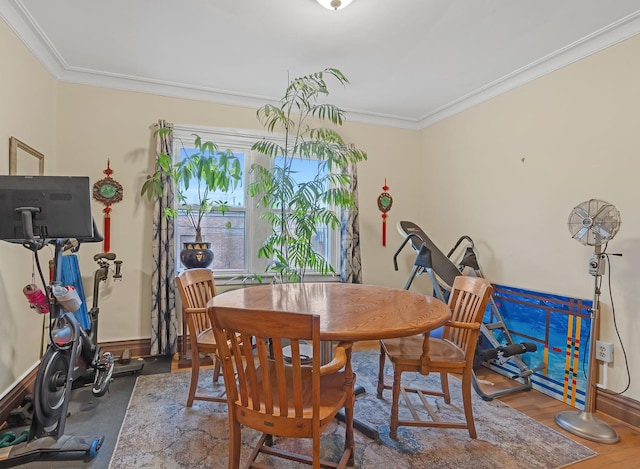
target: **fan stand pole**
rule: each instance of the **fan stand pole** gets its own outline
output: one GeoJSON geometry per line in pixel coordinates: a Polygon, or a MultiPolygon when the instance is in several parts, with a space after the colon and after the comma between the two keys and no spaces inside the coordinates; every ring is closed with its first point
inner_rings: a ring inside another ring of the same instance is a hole
{"type": "Polygon", "coordinates": [[[596,342],[599,333],[600,285],[601,272],[600,268],[601,256],[601,246],[595,246],[595,253],[594,257],[598,263],[597,273],[594,277],[595,285],[590,334],[589,360],[584,411],[565,411],[555,414],[555,421],[563,429],[573,434],[586,439],[602,443],[611,444],[617,443],[620,439],[616,431],[606,423],[594,416],[595,408],[596,386],[597,381],[596,342]]]}

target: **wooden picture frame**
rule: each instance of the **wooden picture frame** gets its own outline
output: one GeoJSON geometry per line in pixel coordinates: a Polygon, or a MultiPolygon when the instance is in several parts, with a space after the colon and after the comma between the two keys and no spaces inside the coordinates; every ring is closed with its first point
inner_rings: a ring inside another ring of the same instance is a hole
{"type": "Polygon", "coordinates": [[[44,155],[23,142],[12,136],[9,142],[9,175],[44,175],[44,155]]]}

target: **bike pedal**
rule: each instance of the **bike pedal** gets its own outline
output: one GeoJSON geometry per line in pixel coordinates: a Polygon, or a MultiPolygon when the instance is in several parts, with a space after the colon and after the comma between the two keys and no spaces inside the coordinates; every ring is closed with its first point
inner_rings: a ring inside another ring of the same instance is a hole
{"type": "Polygon", "coordinates": [[[96,366],[96,374],[92,390],[92,394],[96,397],[101,397],[107,392],[112,379],[113,370],[114,368],[114,359],[113,354],[109,352],[105,352],[100,358],[96,366]]]}

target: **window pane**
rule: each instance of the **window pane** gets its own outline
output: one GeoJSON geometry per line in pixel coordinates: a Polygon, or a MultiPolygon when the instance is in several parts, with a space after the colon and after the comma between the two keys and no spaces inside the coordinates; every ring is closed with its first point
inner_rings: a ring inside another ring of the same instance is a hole
{"type": "MultiPolygon", "coordinates": [[[[245,213],[240,211],[230,211],[222,215],[218,213],[212,213],[204,217],[202,223],[202,236],[204,242],[209,242],[214,253],[214,261],[210,267],[214,270],[239,270],[244,271],[246,267],[245,244],[245,213]]],[[[179,242],[176,247],[178,251],[177,256],[179,260],[179,253],[182,249],[182,243],[194,241],[193,229],[184,215],[180,214],[177,219],[177,238],[179,242]]]]}
{"type": "MultiPolygon", "coordinates": [[[[321,165],[321,161],[314,159],[307,159],[296,158],[287,160],[291,164],[292,176],[298,185],[310,181],[317,177],[321,178],[327,176],[326,166],[321,165]],[[317,173],[320,168],[320,174],[317,173]]],[[[330,260],[330,247],[329,228],[323,225],[319,225],[316,232],[311,241],[313,249],[327,259],[330,260]]],[[[285,161],[281,156],[274,159],[275,165],[282,167],[285,161]]]]}
{"type": "MultiPolygon", "coordinates": [[[[292,159],[289,159],[294,179],[298,184],[310,181],[314,179],[318,171],[320,161],[313,159],[305,159],[296,158],[292,159]]],[[[284,163],[284,158],[280,157],[274,158],[275,165],[282,167],[284,163]]],[[[326,176],[326,168],[322,166],[320,175],[326,176]]]]}
{"type": "MultiPolygon", "coordinates": [[[[218,212],[210,213],[204,217],[201,224],[203,241],[211,243],[211,248],[214,253],[214,260],[210,268],[216,271],[232,270],[237,271],[246,271],[245,212],[231,210],[222,215],[218,212]]],[[[245,154],[241,151],[232,153],[240,163],[243,176],[237,187],[228,192],[217,191],[208,194],[208,198],[214,202],[220,201],[226,202],[230,209],[245,207],[244,185],[245,171],[245,154]]],[[[179,259],[179,254],[183,247],[183,242],[194,242],[195,235],[192,227],[184,213],[180,211],[176,220],[176,259],[179,259]]],[[[199,200],[199,189],[197,181],[194,177],[189,183],[189,187],[184,193],[190,203],[197,205],[199,200]]],[[[178,153],[180,160],[197,152],[196,148],[187,148],[180,146],[178,153]]]]}
{"type": "Polygon", "coordinates": [[[317,226],[318,230],[312,238],[312,246],[313,250],[317,252],[323,256],[323,257],[331,262],[329,249],[330,241],[328,234],[329,228],[325,225],[321,226],[317,226]]]}
{"type": "MultiPolygon", "coordinates": [[[[223,192],[217,191],[209,194],[209,198],[214,201],[221,201],[225,202],[231,207],[245,207],[244,194],[244,176],[239,182],[236,188],[228,192],[223,192]]],[[[198,187],[196,179],[192,179],[190,182],[189,187],[185,192],[187,199],[194,204],[198,203],[198,187]]],[[[180,160],[184,159],[186,156],[190,156],[198,151],[194,148],[187,148],[181,147],[179,152],[180,160]]],[[[245,155],[241,152],[233,152],[233,155],[237,158],[240,163],[242,174],[245,175],[245,155]]]]}

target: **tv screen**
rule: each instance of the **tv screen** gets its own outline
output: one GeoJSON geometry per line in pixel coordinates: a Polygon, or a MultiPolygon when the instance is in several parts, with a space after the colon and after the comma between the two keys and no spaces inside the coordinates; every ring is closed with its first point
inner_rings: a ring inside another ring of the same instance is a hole
{"type": "Polygon", "coordinates": [[[23,213],[27,213],[31,220],[33,236],[36,241],[65,238],[92,238],[94,234],[91,207],[91,190],[89,177],[63,176],[6,176],[0,176],[0,239],[11,242],[22,243],[30,240],[26,231],[23,213]]]}

